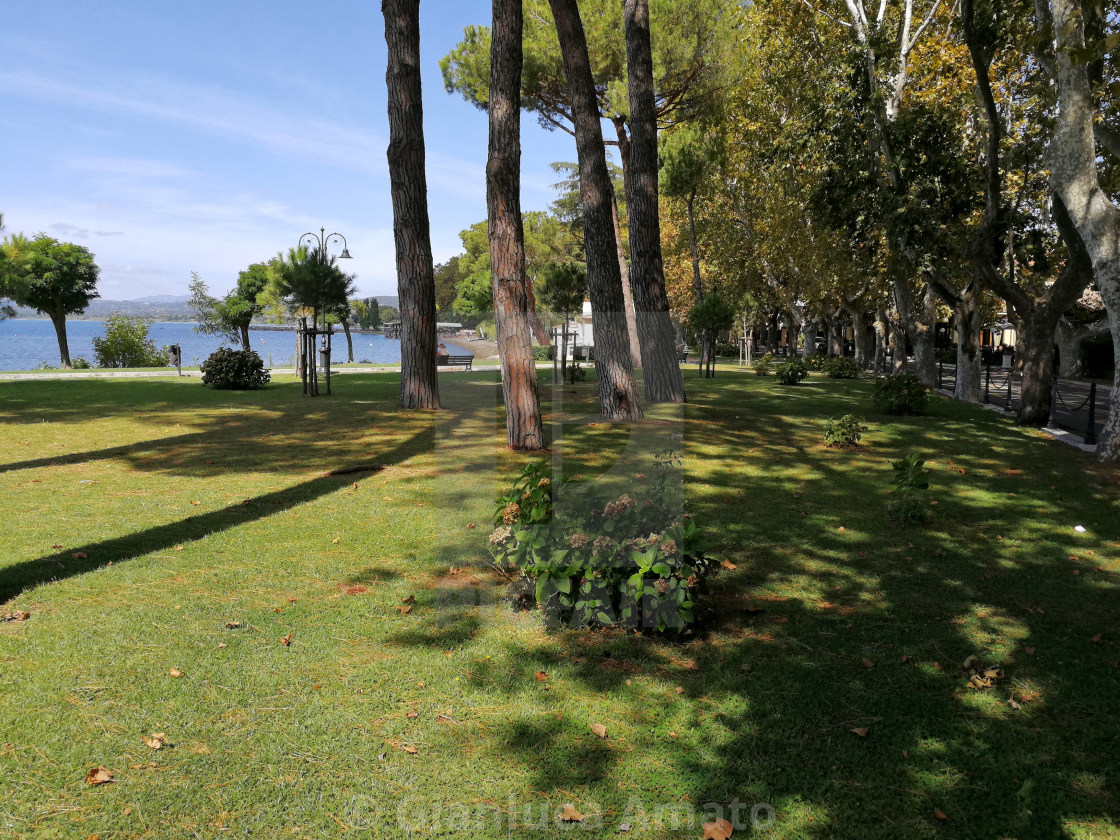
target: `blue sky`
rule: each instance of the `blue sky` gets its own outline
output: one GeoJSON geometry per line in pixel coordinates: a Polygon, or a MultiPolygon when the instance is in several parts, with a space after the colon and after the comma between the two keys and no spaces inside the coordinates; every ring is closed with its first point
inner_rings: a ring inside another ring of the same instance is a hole
{"type": "MultiPolygon", "coordinates": [[[[8,232],[43,233],[90,247],[102,269],[101,296],[109,299],[186,293],[191,271],[197,271],[216,293],[227,290],[243,267],[293,246],[301,233],[325,227],[346,235],[362,294],[396,294],[391,208],[385,154],[388,138],[383,24],[378,1],[294,3],[277,0],[196,0],[190,3],[16,0],[7,4],[0,36],[0,206],[8,232]]],[[[439,262],[460,251],[458,231],[485,217],[486,114],[443,89],[437,61],[454,46],[469,23],[489,23],[490,4],[481,0],[422,0],[421,31],[429,199],[434,257],[439,262]]],[[[523,119],[523,208],[544,210],[553,197],[550,161],[575,159],[574,141],[563,133],[543,131],[528,114],[523,119]]]]}

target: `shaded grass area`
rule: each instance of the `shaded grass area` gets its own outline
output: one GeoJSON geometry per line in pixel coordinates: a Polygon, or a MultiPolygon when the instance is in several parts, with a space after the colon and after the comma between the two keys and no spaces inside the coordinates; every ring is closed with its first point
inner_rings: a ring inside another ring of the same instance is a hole
{"type": "Polygon", "coordinates": [[[612,632],[545,632],[537,615],[511,611],[483,562],[492,499],[526,457],[505,452],[499,386],[492,372],[442,378],[444,411],[402,414],[393,375],[352,375],[334,381],[335,397],[306,401],[290,381],[250,394],[215,393],[189,381],[122,380],[0,383],[0,493],[7,522],[0,541],[0,597],[33,618],[0,626],[0,837],[363,836],[553,837],[562,831],[549,816],[571,802],[588,817],[580,836],[612,836],[628,821],[635,837],[701,837],[697,812],[738,803],[773,805],[775,837],[1120,837],[1117,580],[1120,527],[1119,478],[1090,459],[984,411],[937,399],[927,417],[897,419],[871,414],[868,383],[812,379],[792,388],[729,369],[703,383],[690,370],[688,408],[655,407],[635,426],[600,424],[594,417],[595,383],[544,392],[557,465],[572,475],[624,485],[664,446],[683,447],[687,511],[711,529],[734,570],[720,574],[696,634],[676,641],[612,632]],[[913,450],[930,459],[932,514],[926,527],[903,529],[885,518],[890,461],[913,450]],[[861,451],[829,450],[821,444],[825,419],[861,413],[872,425],[861,451]],[[1002,666],[1006,675],[989,691],[972,691],[959,664],[971,653],[1002,666]],[[330,469],[369,462],[386,466],[377,473],[324,477],[330,469]],[[97,765],[114,771],[115,783],[88,788],[84,773],[97,765]],[[140,739],[164,731],[171,745],[153,753],[140,739]]]}

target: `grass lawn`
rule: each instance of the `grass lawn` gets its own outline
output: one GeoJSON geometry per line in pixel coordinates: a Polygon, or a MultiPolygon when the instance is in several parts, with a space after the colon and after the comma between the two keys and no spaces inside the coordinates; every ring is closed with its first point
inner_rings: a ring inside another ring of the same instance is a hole
{"type": "Polygon", "coordinates": [[[528,457],[507,452],[495,373],[443,375],[444,411],[406,414],[396,410],[397,377],[358,373],[333,380],[335,396],[308,401],[290,376],[257,393],[215,393],[191,379],[0,382],[1,611],[30,610],[31,619],[0,624],[0,837],[556,837],[555,813],[570,803],[586,817],[574,835],[649,838],[703,836],[691,812],[768,803],[776,820],[766,835],[743,827],[734,836],[829,838],[1120,838],[1120,622],[1120,479],[1087,456],[979,409],[936,398],[926,418],[886,418],[869,409],[870,383],[821,379],[790,388],[727,367],[707,383],[686,372],[691,402],[684,411],[659,406],[634,427],[596,423],[593,382],[566,389],[547,405],[556,453],[568,473],[620,483],[650,468],[651,452],[682,434],[686,507],[736,568],[718,575],[697,632],[679,641],[608,632],[546,632],[537,614],[511,610],[484,561],[494,498],[528,457]],[[885,518],[891,459],[918,450],[930,460],[932,515],[924,527],[903,528],[885,518]],[[872,426],[860,451],[830,450],[821,443],[825,418],[861,413],[872,426]],[[973,653],[1005,672],[992,689],[971,689],[961,663],[973,653]],[[333,467],[385,464],[381,472],[325,476],[333,467]],[[100,766],[114,773],[110,784],[87,786],[86,772],[100,766]],[[141,739],[164,732],[167,744],[155,752],[141,739]]]}

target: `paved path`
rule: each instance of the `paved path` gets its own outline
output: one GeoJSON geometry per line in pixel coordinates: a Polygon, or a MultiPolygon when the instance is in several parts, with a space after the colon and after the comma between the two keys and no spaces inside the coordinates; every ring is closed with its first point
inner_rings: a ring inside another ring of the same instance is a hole
{"type": "MultiPolygon", "coordinates": [[[[1061,379],[1057,384],[1053,426],[1068,430],[1083,438],[1088,427],[1090,383],[1079,380],[1061,379]]],[[[990,385],[988,389],[988,403],[1016,413],[1021,406],[1022,374],[1011,373],[1005,368],[991,367],[990,372],[990,385]],[[1010,379],[1010,402],[1008,395],[1009,375],[1010,379]]],[[[1111,403],[1112,387],[1097,383],[1094,418],[1095,427],[1098,434],[1108,415],[1111,403]]],[[[943,389],[951,393],[955,384],[955,365],[945,364],[942,368],[941,381],[943,389]]],[[[987,381],[987,370],[982,375],[987,381]]]]}
{"type": "MultiPolygon", "coordinates": [[[[42,371],[11,373],[0,373],[0,381],[45,380],[95,379],[123,379],[176,377],[175,371],[123,371],[101,370],[74,370],[70,371],[42,371]]],[[[335,369],[331,373],[332,378],[341,375],[364,373],[399,373],[399,366],[359,366],[335,369]]],[[[472,365],[472,371],[496,371],[501,368],[495,361],[472,365]]],[[[274,375],[296,375],[295,368],[275,368],[270,371],[274,375]]],[[[182,371],[182,377],[200,378],[202,374],[198,369],[182,371]]],[[[440,368],[440,374],[467,372],[461,367],[440,368]]],[[[538,364],[538,368],[551,367],[551,363],[538,364]]]]}

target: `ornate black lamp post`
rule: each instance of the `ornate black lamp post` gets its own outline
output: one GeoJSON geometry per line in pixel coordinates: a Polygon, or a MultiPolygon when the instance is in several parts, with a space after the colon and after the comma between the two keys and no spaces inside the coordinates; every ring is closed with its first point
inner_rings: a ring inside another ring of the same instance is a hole
{"type": "MultiPolygon", "coordinates": [[[[306,316],[300,319],[299,342],[303,362],[302,367],[303,389],[305,394],[318,395],[318,379],[314,363],[314,351],[318,333],[317,324],[313,323],[309,331],[307,327],[306,316]]],[[[346,238],[340,233],[325,234],[325,227],[321,227],[319,235],[309,231],[301,235],[297,243],[298,248],[317,248],[325,257],[328,245],[333,241],[337,244],[341,240],[342,250],[339,259],[351,259],[346,238]]],[[[330,396],[330,368],[332,327],[326,323],[326,313],[324,313],[324,330],[320,352],[321,362],[326,381],[326,392],[330,396]]]]}

